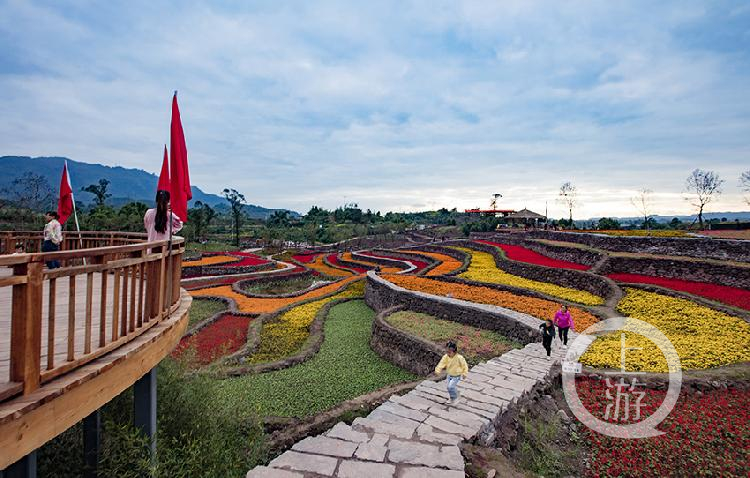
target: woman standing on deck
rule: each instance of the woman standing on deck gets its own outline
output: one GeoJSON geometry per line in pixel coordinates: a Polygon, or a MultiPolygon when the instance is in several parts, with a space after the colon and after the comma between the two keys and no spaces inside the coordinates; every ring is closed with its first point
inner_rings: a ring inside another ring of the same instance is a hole
{"type": "Polygon", "coordinates": [[[170,192],[159,190],[156,196],[156,208],[148,209],[144,216],[144,226],[147,232],[149,242],[166,240],[169,239],[169,235],[168,216],[172,220],[172,233],[176,233],[182,229],[183,223],[181,219],[171,211],[170,200],[170,192]]]}
{"type": "MultiPolygon", "coordinates": [[[[45,215],[46,224],[43,233],[43,241],[41,249],[41,252],[55,252],[60,250],[60,245],[63,240],[61,223],[57,220],[59,219],[58,213],[54,211],[48,211],[45,215]]],[[[46,262],[47,267],[50,269],[60,268],[60,263],[56,260],[46,262]]]]}

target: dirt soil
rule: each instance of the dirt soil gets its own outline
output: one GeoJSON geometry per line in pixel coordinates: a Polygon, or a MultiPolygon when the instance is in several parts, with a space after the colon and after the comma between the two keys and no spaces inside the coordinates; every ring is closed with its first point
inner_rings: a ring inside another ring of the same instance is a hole
{"type": "Polygon", "coordinates": [[[466,460],[466,476],[473,478],[487,478],[493,476],[497,478],[515,478],[539,476],[550,477],[581,476],[585,473],[586,455],[583,443],[578,436],[578,426],[563,397],[562,389],[555,389],[552,395],[545,395],[519,415],[519,436],[515,446],[506,454],[495,448],[475,446],[463,446],[462,451],[466,460]]]}

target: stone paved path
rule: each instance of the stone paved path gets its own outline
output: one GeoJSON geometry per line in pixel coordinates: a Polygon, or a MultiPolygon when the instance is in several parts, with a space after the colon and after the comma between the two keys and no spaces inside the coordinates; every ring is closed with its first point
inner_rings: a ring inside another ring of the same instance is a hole
{"type": "Polygon", "coordinates": [[[465,380],[460,383],[461,399],[456,406],[448,405],[448,396],[444,382],[425,381],[404,396],[395,395],[364,418],[356,418],[351,426],[341,422],[323,434],[305,438],[265,466],[258,467],[248,472],[247,478],[294,478],[328,476],[342,477],[389,478],[464,478],[464,460],[457,445],[463,441],[490,444],[495,437],[495,425],[511,403],[516,402],[550,374],[552,368],[564,355],[565,350],[553,348],[553,358],[549,360],[540,343],[532,343],[521,349],[512,350],[498,357],[473,367],[465,380]]]}

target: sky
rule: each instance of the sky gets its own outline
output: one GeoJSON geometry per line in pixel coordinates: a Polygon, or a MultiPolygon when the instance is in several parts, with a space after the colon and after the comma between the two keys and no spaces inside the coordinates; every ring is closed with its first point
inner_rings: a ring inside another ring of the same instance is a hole
{"type": "Polygon", "coordinates": [[[0,155],[65,156],[79,161],[137,168],[159,173],[164,142],[168,143],[171,94],[177,92],[187,141],[192,184],[214,194],[229,186],[245,194],[249,203],[305,211],[313,204],[329,208],[352,202],[373,210],[412,211],[426,209],[488,207],[492,193],[502,193],[498,208],[527,208],[559,218],[568,214],[556,200],[560,185],[568,180],[577,187],[581,204],[574,211],[575,218],[638,215],[630,200],[643,187],[654,191],[654,214],[689,214],[693,208],[685,198],[685,179],[695,167],[715,171],[724,179],[723,194],[707,208],[711,212],[748,210],[738,178],[750,165],[750,2],[646,1],[392,1],[251,2],[247,1],[0,1],[0,155]]]}

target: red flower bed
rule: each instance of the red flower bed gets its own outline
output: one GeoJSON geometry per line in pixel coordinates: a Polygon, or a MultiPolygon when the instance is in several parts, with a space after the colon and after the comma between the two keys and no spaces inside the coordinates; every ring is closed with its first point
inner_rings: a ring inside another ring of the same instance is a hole
{"type": "Polygon", "coordinates": [[[356,267],[341,264],[336,253],[327,256],[326,258],[330,264],[349,270],[353,271],[359,274],[367,273],[367,269],[356,267]]]}
{"type": "Polygon", "coordinates": [[[201,364],[208,364],[220,357],[237,351],[246,343],[249,323],[254,318],[230,314],[226,314],[191,336],[183,338],[172,355],[179,357],[191,346],[195,346],[197,354],[197,361],[201,364]]]}
{"type": "MultiPolygon", "coordinates": [[[[591,450],[590,468],[586,472],[591,476],[683,476],[690,475],[713,476],[747,476],[748,452],[750,448],[750,392],[731,388],[706,392],[701,396],[683,392],[672,412],[657,428],[666,434],[657,437],[638,439],[622,439],[605,436],[583,427],[582,435],[591,450]]],[[[613,400],[606,400],[607,383],[602,380],[578,379],[577,384],[579,396],[586,409],[599,419],[604,419],[607,404],[613,404],[613,400]]],[[[665,398],[665,391],[635,388],[646,392],[641,402],[641,421],[652,414],[665,398]]],[[[611,396],[616,397],[616,388],[609,388],[611,396]]],[[[616,423],[635,423],[630,419],[616,423]]],[[[631,412],[635,397],[631,395],[631,412]]]]}
{"type": "Polygon", "coordinates": [[[683,291],[738,307],[746,310],[750,310],[750,290],[715,284],[677,279],[636,274],[620,273],[607,275],[611,279],[622,282],[651,284],[679,291],[683,291]]]}
{"type": "Polygon", "coordinates": [[[312,253],[308,254],[301,254],[293,255],[292,258],[297,261],[301,263],[309,263],[313,262],[313,261],[318,254],[312,253]]]}
{"type": "Polygon", "coordinates": [[[413,264],[417,268],[412,271],[412,273],[417,273],[430,265],[429,263],[418,259],[411,259],[413,258],[406,259],[399,257],[390,256],[385,254],[372,252],[367,251],[366,254],[376,257],[392,259],[400,261],[407,261],[413,264]]]}
{"type": "Polygon", "coordinates": [[[500,243],[483,240],[477,240],[477,242],[501,248],[509,259],[548,267],[568,269],[588,270],[591,266],[568,261],[554,259],[543,255],[521,246],[500,243]]]}

